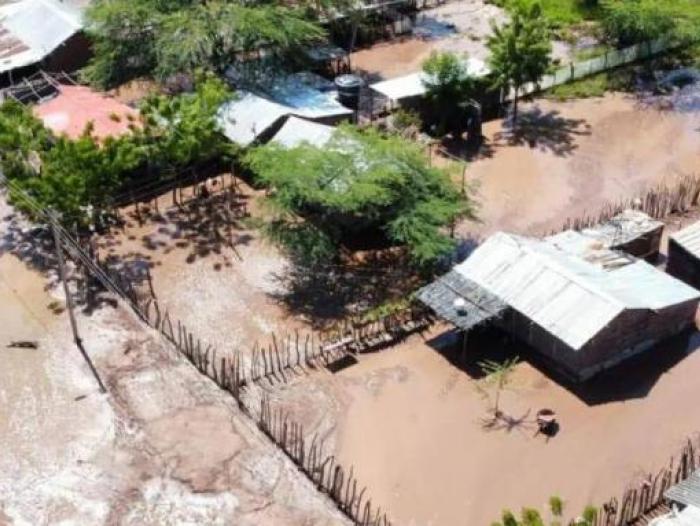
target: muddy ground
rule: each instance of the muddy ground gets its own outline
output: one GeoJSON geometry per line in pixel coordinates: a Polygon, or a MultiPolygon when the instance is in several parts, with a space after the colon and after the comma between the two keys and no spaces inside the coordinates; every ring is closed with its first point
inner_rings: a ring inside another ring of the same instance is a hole
{"type": "MultiPolygon", "coordinates": [[[[80,524],[161,524],[169,517],[185,517],[179,522],[237,521],[242,524],[332,524],[342,519],[249,423],[230,401],[122,311],[107,307],[79,318],[87,347],[111,390],[101,396],[70,339],[59,293],[43,289],[48,277],[35,274],[14,257],[15,250],[5,242],[0,259],[3,367],[1,373],[0,445],[4,451],[0,482],[4,515],[20,525],[65,520],[80,524]],[[24,339],[38,339],[39,349],[6,349],[7,342],[24,339]]],[[[318,429],[325,437],[328,448],[353,467],[376,501],[400,524],[488,524],[504,506],[542,505],[551,494],[560,494],[573,510],[617,493],[637,474],[661,464],[697,426],[694,381],[700,367],[700,353],[688,353],[698,342],[677,342],[634,365],[620,367],[591,393],[576,392],[528,359],[519,365],[512,391],[505,395],[504,408],[523,421],[507,430],[484,431],[480,422],[485,406],[472,360],[502,347],[474,342],[464,363],[452,355],[449,331],[439,325],[430,333],[361,360],[336,374],[320,371],[298,377],[287,385],[266,386],[276,403],[294,412],[310,433],[318,429]],[[529,416],[542,406],[556,409],[563,426],[549,443],[533,435],[529,416]]],[[[617,94],[597,99],[560,103],[541,101],[522,107],[523,127],[515,134],[499,122],[486,123],[486,146],[467,171],[480,203],[480,222],[460,224],[460,236],[481,236],[500,229],[535,234],[559,226],[568,217],[599,208],[600,203],[697,169],[700,153],[699,113],[666,111],[645,107],[635,98],[617,94]]],[[[203,208],[185,216],[168,214],[162,205],[163,219],[139,225],[133,214],[124,232],[102,240],[101,255],[149,263],[157,299],[203,339],[226,351],[244,352],[274,332],[308,328],[325,304],[307,310],[288,300],[287,263],[277,249],[264,241],[252,222],[203,208]]],[[[256,192],[241,192],[254,213],[256,192]]]]}
{"type": "MultiPolygon", "coordinates": [[[[419,12],[413,34],[401,37],[397,40],[378,44],[352,53],[350,58],[353,68],[375,81],[397,77],[421,70],[422,64],[433,51],[447,51],[486,61],[489,53],[486,46],[488,38],[492,33],[492,23],[500,25],[508,21],[508,15],[502,8],[482,0],[456,0],[419,12]]],[[[577,46],[554,40],[552,58],[564,62],[572,61],[577,46]]],[[[583,45],[590,45],[589,39],[581,39],[583,45]]]]}
{"type": "MultiPolygon", "coordinates": [[[[85,347],[108,389],[102,394],[72,339],[61,295],[52,285],[56,276],[38,274],[16,258],[6,239],[0,257],[0,353],[3,362],[0,379],[0,524],[26,525],[53,524],[108,524],[151,525],[174,524],[345,524],[344,518],[253,425],[234,403],[231,397],[205,378],[123,308],[104,306],[90,315],[79,312],[78,324],[85,347]],[[30,342],[37,347],[7,347],[11,343],[30,342]]],[[[5,237],[7,221],[0,226],[5,237]]],[[[3,217],[10,211],[3,205],[3,217]]]]}

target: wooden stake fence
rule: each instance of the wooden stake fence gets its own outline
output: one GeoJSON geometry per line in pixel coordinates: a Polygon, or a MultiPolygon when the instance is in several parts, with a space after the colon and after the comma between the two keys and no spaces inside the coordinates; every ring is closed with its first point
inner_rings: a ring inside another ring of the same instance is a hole
{"type": "Polygon", "coordinates": [[[268,398],[263,397],[257,422],[259,428],[279,446],[282,450],[316,486],[321,491],[325,493],[335,502],[339,509],[360,526],[390,526],[391,522],[378,506],[373,506],[370,498],[365,496],[368,488],[359,486],[352,467],[348,470],[338,463],[334,456],[324,454],[323,445],[315,434],[310,442],[304,435],[303,427],[292,421],[288,414],[280,409],[273,409],[268,398]]]}
{"type": "Polygon", "coordinates": [[[647,191],[639,196],[606,203],[597,214],[593,215],[586,214],[582,217],[566,220],[561,230],[582,230],[607,221],[627,209],[637,209],[656,219],[665,219],[673,214],[685,213],[698,206],[700,194],[700,175],[687,175],[682,178],[673,186],[660,185],[647,191]]]}
{"type": "MultiPolygon", "coordinates": [[[[656,509],[666,505],[664,494],[672,486],[688,478],[700,465],[700,457],[692,440],[688,439],[677,460],[672,457],[668,465],[655,474],[648,474],[638,486],[625,490],[620,499],[612,498],[600,507],[593,526],[642,526],[647,524],[656,509]]],[[[575,521],[571,521],[569,526],[576,526],[575,521]]]]}

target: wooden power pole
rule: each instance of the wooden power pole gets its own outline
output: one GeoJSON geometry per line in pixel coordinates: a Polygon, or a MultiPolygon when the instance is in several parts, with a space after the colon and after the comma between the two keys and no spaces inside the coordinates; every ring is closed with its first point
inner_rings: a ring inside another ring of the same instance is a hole
{"type": "Polygon", "coordinates": [[[79,334],[74,312],[74,305],[66,277],[65,264],[62,251],[60,235],[56,223],[56,218],[52,215],[50,221],[53,234],[60,278],[63,284],[66,301],[74,342],[83,356],[98,384],[101,392],[105,393],[106,389],[99,375],[85,349],[79,334]]]}

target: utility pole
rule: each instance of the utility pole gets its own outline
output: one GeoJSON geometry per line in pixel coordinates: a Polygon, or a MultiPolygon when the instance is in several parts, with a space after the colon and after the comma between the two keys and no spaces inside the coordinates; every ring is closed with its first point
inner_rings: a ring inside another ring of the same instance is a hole
{"type": "Polygon", "coordinates": [[[66,277],[65,265],[61,245],[60,235],[58,230],[54,213],[50,211],[50,223],[53,234],[60,278],[63,284],[66,301],[74,342],[83,356],[88,365],[100,388],[100,392],[105,393],[106,389],[99,375],[85,349],[79,334],[74,312],[74,305],[66,277]]]}

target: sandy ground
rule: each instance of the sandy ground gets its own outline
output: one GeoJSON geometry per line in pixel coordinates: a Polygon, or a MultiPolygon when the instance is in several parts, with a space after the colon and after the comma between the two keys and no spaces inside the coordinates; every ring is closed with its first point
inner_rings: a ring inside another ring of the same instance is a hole
{"type": "MultiPolygon", "coordinates": [[[[448,51],[486,61],[489,53],[485,43],[492,32],[491,23],[502,24],[508,20],[508,16],[503,9],[482,0],[458,0],[445,3],[436,7],[422,11],[418,14],[413,36],[403,37],[397,41],[382,43],[354,52],[351,56],[352,67],[377,80],[397,77],[421,70],[422,64],[433,51],[448,51]]],[[[572,47],[562,42],[554,41],[552,58],[567,61],[572,57],[572,47]]]]}
{"type": "Polygon", "coordinates": [[[507,230],[524,233],[544,233],[560,227],[566,218],[573,218],[596,212],[603,202],[631,196],[646,188],[664,182],[672,182],[684,174],[697,174],[700,164],[700,113],[664,111],[641,106],[636,97],[620,94],[609,94],[604,97],[561,103],[541,100],[524,106],[521,111],[519,133],[504,128],[503,121],[491,121],[484,126],[486,141],[481,154],[468,168],[468,178],[475,190],[475,196],[480,205],[479,214],[480,224],[466,223],[459,229],[462,235],[486,235],[496,230],[507,230]]]}
{"type": "Polygon", "coordinates": [[[49,524],[109,524],[142,525],[182,524],[303,524],[326,525],[346,523],[331,503],[319,495],[291,463],[241,413],[228,394],[222,392],[124,310],[105,307],[88,316],[81,313],[77,319],[85,345],[109,390],[102,395],[70,336],[67,317],[55,305],[60,296],[43,288],[46,281],[8,253],[6,245],[0,258],[0,351],[3,361],[0,378],[0,524],[28,525],[49,524]],[[7,349],[6,344],[20,340],[37,341],[38,349],[7,349]]]}

